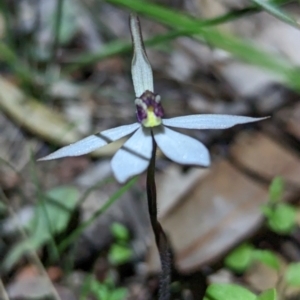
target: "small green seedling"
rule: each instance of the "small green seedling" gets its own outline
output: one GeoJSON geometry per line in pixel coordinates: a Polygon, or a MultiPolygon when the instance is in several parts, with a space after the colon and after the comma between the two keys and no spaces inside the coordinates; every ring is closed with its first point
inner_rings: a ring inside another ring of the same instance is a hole
{"type": "Polygon", "coordinates": [[[267,250],[255,249],[253,245],[246,243],[233,250],[225,259],[225,265],[232,270],[237,273],[242,273],[248,269],[255,261],[259,261],[271,268],[276,269],[274,270],[279,271],[279,261],[276,255],[271,251],[267,250]]]}
{"type": "Polygon", "coordinates": [[[129,244],[130,235],[128,229],[123,225],[119,223],[115,222],[116,223],[113,223],[111,227],[111,231],[115,239],[115,240],[114,244],[110,247],[108,257],[110,262],[114,265],[118,265],[123,264],[129,261],[132,257],[132,251],[129,244]]]}
{"type": "Polygon", "coordinates": [[[121,241],[123,241],[128,242],[130,237],[129,231],[128,230],[123,224],[116,222],[114,222],[111,226],[110,230],[116,240],[121,241]]]}
{"type": "Polygon", "coordinates": [[[252,255],[254,247],[251,245],[247,243],[241,245],[236,248],[226,257],[224,262],[226,266],[232,270],[237,273],[241,273],[248,269],[251,264],[253,259],[252,255]]]}
{"type": "Polygon", "coordinates": [[[291,233],[295,227],[296,225],[296,210],[294,206],[284,203],[279,203],[274,206],[274,208],[266,207],[262,210],[267,219],[267,223],[269,228],[276,233],[286,235],[291,233]]]}
{"type": "Polygon", "coordinates": [[[270,229],[276,233],[286,235],[292,232],[296,225],[296,211],[295,207],[289,204],[281,202],[283,197],[284,185],[282,178],[276,177],[272,182],[269,189],[269,199],[268,203],[262,206],[262,212],[267,220],[267,224],[270,229]]]}

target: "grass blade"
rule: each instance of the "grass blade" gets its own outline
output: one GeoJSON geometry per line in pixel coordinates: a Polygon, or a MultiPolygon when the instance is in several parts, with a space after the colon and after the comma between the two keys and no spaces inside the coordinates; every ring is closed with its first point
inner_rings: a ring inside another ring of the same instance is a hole
{"type": "MultiPolygon", "coordinates": [[[[64,73],[67,74],[75,71],[83,67],[94,64],[98,61],[102,60],[109,57],[116,55],[124,54],[132,51],[132,47],[131,43],[123,41],[113,41],[104,45],[99,51],[91,53],[84,53],[77,56],[67,63],[72,64],[64,68],[64,73]]],[[[247,15],[259,12],[261,9],[258,5],[253,5],[242,9],[235,10],[215,18],[204,20],[198,20],[198,25],[201,27],[215,26],[216,25],[235,20],[244,16],[247,15]]],[[[145,41],[144,42],[146,46],[154,46],[166,42],[170,41],[182,36],[190,36],[198,33],[198,29],[194,30],[173,30],[165,34],[158,35],[145,41]]],[[[274,0],[269,2],[270,4],[279,5],[286,4],[292,0],[274,0]]]]}
{"type": "Polygon", "coordinates": [[[286,13],[281,10],[275,5],[273,3],[262,0],[252,0],[253,2],[263,9],[277,18],[299,29],[299,24],[290,16],[286,13]]]}

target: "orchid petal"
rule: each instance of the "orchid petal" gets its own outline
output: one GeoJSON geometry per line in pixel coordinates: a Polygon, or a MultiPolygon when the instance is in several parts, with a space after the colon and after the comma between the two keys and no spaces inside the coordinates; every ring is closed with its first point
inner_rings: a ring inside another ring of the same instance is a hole
{"type": "Polygon", "coordinates": [[[144,48],[141,31],[140,24],[138,17],[132,14],[131,13],[130,20],[130,26],[132,38],[133,42],[134,52],[132,63],[132,69],[131,69],[134,88],[136,97],[140,97],[146,90],[153,92],[154,91],[153,84],[153,76],[151,66],[149,62],[144,48]]]}
{"type": "Polygon", "coordinates": [[[210,165],[210,157],[208,149],[199,141],[186,135],[177,132],[170,129],[162,126],[153,128],[154,138],[158,146],[165,155],[165,156],[174,161],[180,164],[195,165],[205,166],[206,167],[210,165]]]}
{"type": "Polygon", "coordinates": [[[134,133],[134,134],[117,152],[114,156],[111,162],[112,169],[115,177],[119,183],[124,183],[130,178],[145,171],[149,164],[149,159],[150,161],[153,145],[153,144],[150,130],[142,127],[134,133]]]}
{"type": "Polygon", "coordinates": [[[200,114],[198,115],[193,115],[177,117],[162,120],[162,123],[166,126],[189,129],[224,129],[232,127],[238,124],[243,124],[247,123],[256,122],[265,119],[269,117],[256,118],[244,116],[227,115],[207,114],[200,114]]]}
{"type": "Polygon", "coordinates": [[[125,125],[114,128],[89,136],[79,141],[64,147],[38,160],[50,160],[65,157],[74,156],[78,156],[89,153],[101,147],[106,145],[111,142],[115,141],[135,131],[141,125],[138,123],[134,123],[129,125],[125,125]]]}

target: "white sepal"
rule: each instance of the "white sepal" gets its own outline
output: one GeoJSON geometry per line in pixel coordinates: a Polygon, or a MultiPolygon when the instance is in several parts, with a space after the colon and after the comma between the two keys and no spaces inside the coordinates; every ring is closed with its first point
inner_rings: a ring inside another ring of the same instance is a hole
{"type": "Polygon", "coordinates": [[[39,161],[44,160],[50,160],[65,157],[74,156],[78,156],[89,153],[99,148],[108,144],[113,141],[115,141],[131,133],[137,129],[141,125],[138,123],[134,123],[129,125],[125,125],[114,128],[89,136],[79,141],[64,147],[50,154],[45,157],[39,159],[39,161]]]}
{"type": "Polygon", "coordinates": [[[131,14],[130,19],[130,26],[132,38],[133,42],[134,52],[132,63],[132,78],[136,97],[139,97],[147,90],[154,92],[153,81],[153,76],[151,67],[144,49],[141,31],[138,16],[131,14]]]}
{"type": "Polygon", "coordinates": [[[191,115],[171,118],[169,119],[163,119],[162,122],[164,125],[172,127],[190,129],[224,129],[232,127],[236,125],[260,121],[265,119],[269,117],[256,118],[244,116],[227,115],[207,114],[200,114],[198,115],[191,115]]]}
{"type": "Polygon", "coordinates": [[[186,135],[176,132],[166,127],[162,126],[160,127],[154,127],[153,130],[154,134],[154,138],[158,146],[164,154],[168,158],[180,164],[189,165],[197,165],[206,167],[210,165],[210,157],[208,149],[199,141],[186,135]]]}
{"type": "Polygon", "coordinates": [[[117,152],[114,156],[111,162],[113,173],[115,177],[119,183],[124,183],[130,178],[143,172],[148,167],[151,156],[153,144],[150,130],[146,128],[140,127],[133,135],[117,152]]]}

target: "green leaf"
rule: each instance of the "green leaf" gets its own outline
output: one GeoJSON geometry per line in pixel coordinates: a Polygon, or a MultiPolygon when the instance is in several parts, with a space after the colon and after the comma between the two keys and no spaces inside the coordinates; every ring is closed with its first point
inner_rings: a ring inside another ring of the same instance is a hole
{"type": "Polygon", "coordinates": [[[270,202],[274,203],[280,201],[282,198],[284,190],[284,182],[282,178],[283,177],[275,177],[272,181],[269,188],[269,198],[270,202]]]}
{"type": "Polygon", "coordinates": [[[109,300],[110,292],[109,287],[106,285],[97,281],[94,277],[90,283],[90,289],[92,293],[96,296],[96,299],[103,300],[109,300]]]}
{"type": "Polygon", "coordinates": [[[291,263],[288,267],[285,274],[285,280],[289,286],[299,287],[300,285],[300,263],[291,263]]]}
{"type": "Polygon", "coordinates": [[[118,288],[113,291],[112,290],[112,294],[109,299],[110,300],[122,300],[126,299],[126,297],[128,293],[127,289],[125,288],[118,288]]]}
{"type": "Polygon", "coordinates": [[[250,43],[226,33],[220,32],[213,28],[204,27],[205,23],[205,20],[196,19],[181,13],[153,3],[148,1],[140,0],[106,0],[107,2],[125,7],[136,12],[147,16],[175,29],[185,30],[194,32],[197,39],[209,45],[222,49],[247,62],[270,71],[277,75],[278,79],[284,80],[291,86],[296,89],[300,90],[300,73],[294,65],[288,62],[285,58],[273,55],[261,49],[250,43]]]}
{"type": "Polygon", "coordinates": [[[242,245],[233,250],[225,259],[225,265],[236,272],[244,272],[250,265],[252,261],[252,253],[254,249],[252,245],[248,244],[242,244],[242,245]]]}
{"type": "Polygon", "coordinates": [[[263,250],[255,249],[252,254],[254,259],[259,261],[272,268],[278,271],[280,267],[279,261],[276,255],[272,252],[268,250],[263,250]]]}
{"type": "Polygon", "coordinates": [[[267,290],[260,294],[257,298],[257,300],[277,300],[277,292],[275,288],[274,288],[267,290]]]}
{"type": "Polygon", "coordinates": [[[117,240],[128,241],[129,239],[129,232],[127,228],[123,225],[120,223],[114,222],[111,226],[111,228],[110,229],[113,235],[117,240]]]}
{"type": "Polygon", "coordinates": [[[112,264],[117,265],[122,264],[127,262],[131,259],[132,255],[132,251],[129,247],[125,245],[113,244],[110,249],[109,252],[108,257],[109,255],[109,260],[112,264]]]}
{"type": "Polygon", "coordinates": [[[205,297],[209,300],[256,300],[256,295],[244,288],[238,285],[232,284],[211,284],[206,291],[205,297]]]}
{"type": "Polygon", "coordinates": [[[21,241],[13,247],[8,255],[5,259],[3,266],[4,270],[9,270],[23,255],[31,251],[34,251],[39,248],[47,242],[52,239],[54,235],[63,231],[66,227],[73,211],[76,206],[78,199],[78,192],[75,188],[68,186],[61,186],[48,191],[43,197],[43,199],[37,203],[34,216],[27,227],[28,237],[25,241],[21,241]]]}
{"type": "Polygon", "coordinates": [[[268,218],[268,225],[270,229],[279,234],[290,234],[291,232],[294,228],[296,224],[296,208],[291,205],[284,203],[278,203],[272,212],[272,213],[268,218]]]}
{"type": "Polygon", "coordinates": [[[62,186],[53,189],[47,192],[46,193],[43,201],[39,201],[36,207],[35,214],[30,226],[31,238],[32,240],[36,240],[37,244],[41,245],[47,241],[50,237],[64,230],[67,225],[73,211],[76,206],[78,199],[78,192],[75,188],[68,186],[62,186]]]}

